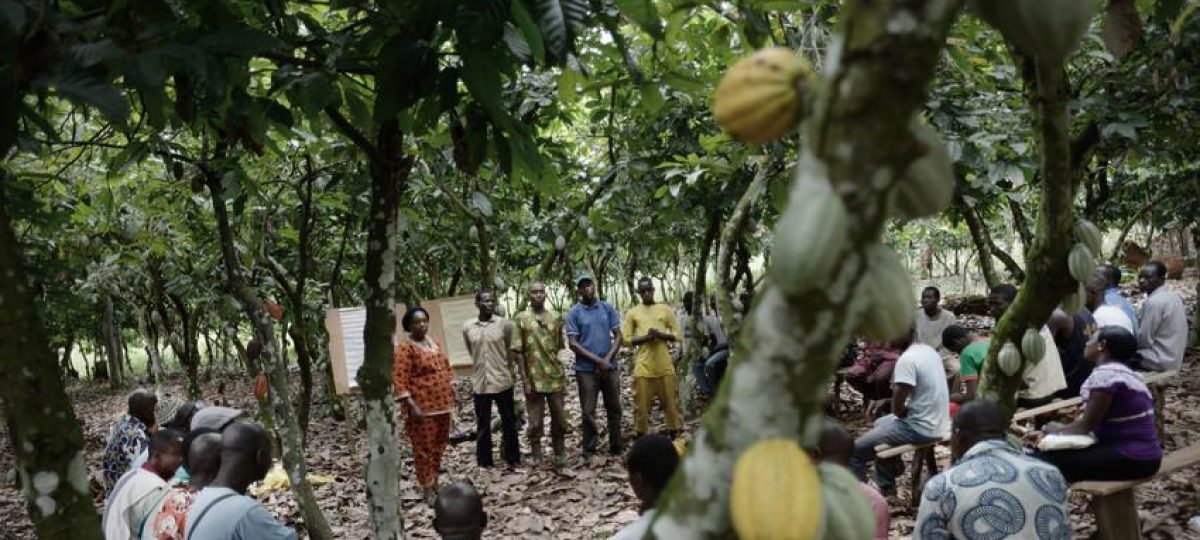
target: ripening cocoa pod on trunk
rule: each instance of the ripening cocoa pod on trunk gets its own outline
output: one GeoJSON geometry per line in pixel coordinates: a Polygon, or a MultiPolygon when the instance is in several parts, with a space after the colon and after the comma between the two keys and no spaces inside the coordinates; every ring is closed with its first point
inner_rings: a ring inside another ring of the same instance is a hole
{"type": "Polygon", "coordinates": [[[759,441],[744,451],[737,461],[733,473],[730,501],[731,519],[740,540],[812,540],[818,538],[822,524],[823,507],[821,482],[816,468],[809,457],[792,439],[773,438],[759,441]]]}
{"type": "Polygon", "coordinates": [[[1024,357],[1030,362],[1035,364],[1039,362],[1044,358],[1046,350],[1045,341],[1039,332],[1035,329],[1029,327],[1023,335],[1021,342],[1021,351],[1024,357]]]}
{"type": "Polygon", "coordinates": [[[1021,354],[1017,347],[1012,342],[1006,342],[997,355],[997,363],[1002,373],[1008,376],[1013,376],[1019,372],[1021,368],[1021,354]]]}
{"type": "Polygon", "coordinates": [[[893,192],[894,207],[897,217],[904,219],[913,219],[937,215],[951,204],[955,188],[955,179],[952,161],[936,129],[915,119],[909,128],[923,153],[912,162],[898,182],[893,192]]]}
{"type": "Polygon", "coordinates": [[[846,225],[847,215],[844,203],[824,178],[801,177],[793,188],[788,206],[776,225],[774,236],[773,257],[771,272],[775,282],[787,294],[802,293],[816,286],[822,277],[828,276],[838,262],[847,241],[846,225]]]}
{"type": "Polygon", "coordinates": [[[789,48],[773,47],[760,50],[734,64],[723,76],[716,90],[713,105],[715,121],[721,128],[740,140],[757,144],[781,138],[799,124],[803,114],[802,91],[805,83],[812,75],[812,70],[807,61],[789,48]]]}
{"type": "Polygon", "coordinates": [[[870,305],[860,325],[862,335],[875,341],[888,342],[912,328],[914,315],[914,298],[911,278],[892,249],[879,243],[867,248],[866,253],[867,274],[865,278],[865,296],[869,299],[870,305]]]}

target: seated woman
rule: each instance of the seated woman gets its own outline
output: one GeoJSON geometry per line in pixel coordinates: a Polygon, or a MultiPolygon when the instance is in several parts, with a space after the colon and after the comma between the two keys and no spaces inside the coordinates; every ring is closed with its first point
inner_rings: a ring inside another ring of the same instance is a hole
{"type": "MultiPolygon", "coordinates": [[[[1068,482],[1088,480],[1108,481],[1137,479],[1152,476],[1158,471],[1163,453],[1156,431],[1152,397],[1141,376],[1130,368],[1129,364],[1136,361],[1137,340],[1128,330],[1116,326],[1108,326],[1097,330],[1085,347],[1085,357],[1097,365],[1082,386],[1080,393],[1086,405],[1082,414],[1076,421],[1064,426],[1048,426],[1045,432],[1072,435],[1094,434],[1097,442],[1085,448],[1037,452],[1035,456],[1056,466],[1068,482]]],[[[1031,442],[1039,442],[1043,435],[1034,432],[1030,438],[1031,442]]]]}

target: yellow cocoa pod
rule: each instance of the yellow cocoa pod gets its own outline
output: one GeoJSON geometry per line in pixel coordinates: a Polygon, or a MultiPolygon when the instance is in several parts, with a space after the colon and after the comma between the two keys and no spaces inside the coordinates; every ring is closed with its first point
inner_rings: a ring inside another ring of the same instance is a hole
{"type": "Polygon", "coordinates": [[[865,278],[865,297],[869,299],[870,305],[860,325],[861,334],[871,340],[886,342],[893,340],[912,327],[913,323],[915,301],[911,278],[894,252],[885,245],[875,244],[867,248],[866,255],[867,274],[865,278]]]}
{"type": "Polygon", "coordinates": [[[1005,375],[1012,376],[1019,372],[1021,368],[1021,354],[1017,347],[1012,342],[1006,342],[997,355],[997,363],[1000,369],[1005,375]]]}
{"type": "Polygon", "coordinates": [[[922,154],[911,163],[897,184],[894,190],[894,206],[897,216],[903,219],[912,219],[936,215],[951,204],[955,188],[955,178],[953,168],[953,163],[936,129],[915,119],[909,128],[922,154]]]}
{"type": "Polygon", "coordinates": [[[831,463],[823,463],[818,467],[821,478],[822,499],[824,504],[824,512],[822,540],[868,540],[873,538],[877,526],[872,507],[863,492],[863,487],[854,474],[844,467],[831,463]]]}
{"type": "Polygon", "coordinates": [[[731,515],[734,528],[740,540],[812,540],[819,538],[823,508],[821,483],[816,468],[806,453],[792,439],[772,438],[759,441],[742,453],[734,467],[731,494],[731,515]]]}
{"type": "Polygon", "coordinates": [[[793,295],[804,292],[816,286],[822,278],[831,274],[847,242],[846,222],[847,214],[843,201],[832,189],[827,180],[821,177],[801,175],[792,188],[789,204],[776,225],[773,243],[773,258],[771,269],[773,280],[785,293],[793,295]]]}
{"type": "Polygon", "coordinates": [[[1038,363],[1044,358],[1046,350],[1045,341],[1039,332],[1033,328],[1029,328],[1023,335],[1020,349],[1024,357],[1030,362],[1034,364],[1038,363]]]}
{"type": "Polygon", "coordinates": [[[790,48],[774,47],[761,50],[738,61],[725,74],[716,88],[713,105],[716,124],[736,138],[751,143],[758,144],[780,138],[799,125],[803,113],[802,92],[805,83],[812,75],[812,70],[807,61],[790,48]]]}

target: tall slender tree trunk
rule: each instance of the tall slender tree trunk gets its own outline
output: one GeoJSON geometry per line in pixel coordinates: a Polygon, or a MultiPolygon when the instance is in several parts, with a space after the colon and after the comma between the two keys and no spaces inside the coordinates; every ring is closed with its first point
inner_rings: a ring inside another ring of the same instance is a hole
{"type": "Polygon", "coordinates": [[[158,329],[153,320],[153,308],[137,309],[137,320],[139,327],[139,331],[143,337],[148,358],[150,374],[155,382],[160,384],[164,381],[165,373],[163,367],[159,340],[158,329]]]}
{"type": "Polygon", "coordinates": [[[254,328],[256,337],[262,345],[261,364],[265,369],[269,384],[269,397],[277,434],[282,447],[281,456],[310,538],[320,540],[332,540],[333,534],[308,481],[301,432],[291,400],[286,364],[280,360],[281,346],[275,335],[271,319],[259,297],[243,279],[241,265],[236,252],[222,185],[222,177],[217,171],[204,170],[204,176],[212,198],[213,208],[216,219],[228,288],[238,301],[254,328]]]}
{"type": "MultiPolygon", "coordinates": [[[[691,374],[691,365],[705,355],[705,348],[701,338],[705,333],[704,320],[707,307],[707,272],[709,265],[709,259],[720,230],[721,218],[719,213],[713,213],[709,218],[708,226],[702,243],[692,287],[693,299],[691,317],[692,333],[685,345],[686,354],[682,355],[674,370],[680,374],[691,374]]],[[[691,412],[693,403],[692,378],[685,375],[677,378],[677,392],[682,410],[691,412]]]]}
{"type": "Polygon", "coordinates": [[[395,229],[400,193],[407,180],[413,162],[402,154],[402,134],[396,119],[388,119],[379,126],[375,146],[383,156],[371,162],[371,180],[365,277],[367,289],[363,364],[357,372],[357,380],[362,394],[367,424],[369,455],[365,472],[373,535],[380,540],[404,538],[404,527],[399,498],[400,464],[392,376],[394,317],[395,263],[395,229]]]}
{"type": "Polygon", "coordinates": [[[994,265],[990,242],[986,230],[986,226],[974,208],[968,205],[962,197],[956,195],[955,202],[959,207],[967,224],[974,244],[978,253],[980,269],[986,283],[989,288],[1002,283],[994,265]]]}
{"type": "Polygon", "coordinates": [[[120,388],[123,384],[123,372],[122,349],[117,337],[116,325],[114,319],[114,309],[111,295],[105,294],[102,327],[110,386],[114,388],[120,388]]]}
{"type": "Polygon", "coordinates": [[[101,540],[100,522],[92,500],[83,452],[84,444],[83,434],[67,395],[34,298],[34,290],[27,280],[23,254],[13,230],[4,194],[10,180],[6,172],[0,169],[0,277],[0,297],[3,301],[0,318],[0,370],[5,376],[0,379],[0,401],[4,408],[11,447],[27,510],[38,537],[43,540],[101,540]]]}

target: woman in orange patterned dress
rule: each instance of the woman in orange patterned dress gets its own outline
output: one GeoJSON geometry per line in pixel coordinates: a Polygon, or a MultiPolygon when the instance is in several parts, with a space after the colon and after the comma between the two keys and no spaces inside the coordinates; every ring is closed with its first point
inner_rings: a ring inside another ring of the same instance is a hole
{"type": "Polygon", "coordinates": [[[408,310],[402,318],[402,326],[409,336],[396,346],[394,356],[394,386],[398,405],[405,414],[406,429],[412,445],[417,478],[427,503],[431,503],[436,495],[438,475],[443,454],[448,443],[452,409],[455,403],[452,385],[453,375],[446,351],[427,335],[429,320],[428,312],[418,306],[408,310]]]}

